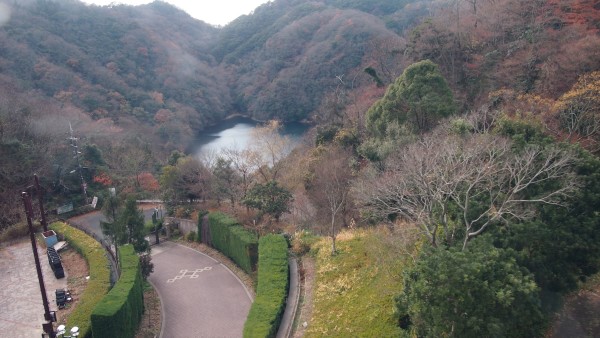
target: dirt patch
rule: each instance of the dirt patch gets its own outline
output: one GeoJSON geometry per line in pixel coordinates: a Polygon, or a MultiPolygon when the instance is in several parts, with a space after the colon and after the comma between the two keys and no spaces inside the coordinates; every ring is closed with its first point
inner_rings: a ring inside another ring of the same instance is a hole
{"type": "Polygon", "coordinates": [[[162,322],[161,303],[158,295],[154,288],[148,283],[146,286],[144,293],[144,313],[137,332],[135,336],[137,338],[151,338],[158,337],[160,333],[162,322]]]}
{"type": "Polygon", "coordinates": [[[299,276],[301,288],[300,289],[300,309],[295,320],[295,331],[292,337],[303,337],[310,321],[312,315],[313,303],[312,301],[313,297],[313,291],[315,280],[315,261],[313,257],[305,255],[301,259],[299,267],[299,276]]]}
{"type": "Polygon", "coordinates": [[[255,282],[253,277],[249,275],[226,256],[214,249],[203,244],[195,242],[191,242],[183,240],[173,240],[177,243],[189,247],[205,254],[217,260],[231,270],[242,282],[245,285],[247,290],[251,293],[253,298],[255,297],[255,282]]]}
{"type": "Polygon", "coordinates": [[[556,317],[556,321],[547,337],[554,338],[564,337],[577,338],[600,337],[600,317],[597,316],[600,311],[600,283],[591,289],[583,289],[571,295],[566,298],[564,307],[556,317]]]}
{"type": "MultiPolygon", "coordinates": [[[[57,311],[57,325],[66,324],[66,319],[77,305],[79,299],[87,284],[86,278],[89,274],[89,269],[86,260],[72,248],[68,248],[60,252],[61,259],[66,270],[68,290],[71,292],[72,302],[66,304],[65,308],[57,311]]],[[[150,284],[146,284],[144,295],[144,313],[137,333],[135,338],[149,338],[156,337],[160,334],[162,316],[160,300],[157,293],[150,284]]]]}
{"type": "Polygon", "coordinates": [[[66,271],[67,283],[67,288],[71,294],[72,301],[66,304],[65,308],[61,309],[57,311],[57,325],[64,324],[66,325],[66,319],[77,305],[81,295],[85,289],[86,285],[86,278],[89,274],[89,269],[86,261],[75,249],[68,247],[60,252],[61,260],[66,271]]]}

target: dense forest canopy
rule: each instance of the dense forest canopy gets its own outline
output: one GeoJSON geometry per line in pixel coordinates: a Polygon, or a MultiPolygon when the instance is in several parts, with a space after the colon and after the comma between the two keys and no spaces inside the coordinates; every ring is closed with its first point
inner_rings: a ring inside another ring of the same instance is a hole
{"type": "MultiPolygon", "coordinates": [[[[171,150],[184,150],[201,129],[237,112],[259,120],[312,121],[319,124],[318,140],[339,138],[355,146],[369,129],[369,108],[384,95],[387,86],[395,82],[410,64],[427,59],[436,64],[436,76],[445,78],[445,99],[454,101],[440,117],[481,109],[508,109],[518,115],[530,111],[559,139],[582,143],[594,152],[598,142],[593,96],[599,91],[594,71],[600,68],[600,46],[599,23],[600,9],[594,1],[546,0],[453,1],[437,0],[353,0],[282,0],[270,1],[223,27],[215,27],[194,19],[177,8],[160,1],[141,6],[112,5],[104,7],[86,5],[76,0],[21,0],[5,3],[4,18],[0,26],[0,105],[2,156],[16,160],[4,164],[3,189],[7,195],[22,188],[25,183],[12,173],[23,166],[23,173],[38,171],[58,186],[77,187],[62,175],[70,164],[68,144],[64,141],[70,122],[83,145],[93,150],[86,163],[91,168],[90,179],[108,171],[119,172],[123,178],[132,173],[157,172],[156,163],[164,164],[171,150]],[[572,122],[568,129],[562,127],[567,120],[572,122]]],[[[399,144],[410,141],[415,128],[393,122],[382,135],[361,141],[357,151],[366,158],[383,160],[399,144]]],[[[437,116],[416,129],[428,130],[438,121],[437,116]]]]}

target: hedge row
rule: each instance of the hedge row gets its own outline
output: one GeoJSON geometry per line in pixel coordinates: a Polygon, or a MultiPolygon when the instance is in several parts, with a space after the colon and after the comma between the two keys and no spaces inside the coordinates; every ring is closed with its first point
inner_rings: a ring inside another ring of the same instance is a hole
{"type": "Polygon", "coordinates": [[[111,337],[134,337],[144,311],[143,294],[143,284],[139,258],[131,244],[120,247],[119,254],[121,265],[121,275],[118,281],[110,291],[94,309],[91,317],[93,338],[111,337]]]}
{"type": "Polygon", "coordinates": [[[244,327],[244,337],[275,337],[285,308],[289,284],[288,246],[286,239],[280,235],[270,234],[261,238],[259,244],[259,261],[257,294],[256,298],[251,308],[244,327]]]}
{"type": "Polygon", "coordinates": [[[225,214],[216,212],[218,213],[209,213],[209,222],[210,234],[213,246],[215,248],[230,258],[246,272],[250,274],[256,270],[258,245],[258,241],[257,236],[253,233],[248,231],[238,224],[236,220],[225,214]]]}
{"type": "Polygon", "coordinates": [[[110,265],[104,249],[97,241],[83,232],[62,222],[55,222],[49,227],[56,232],[63,235],[66,241],[82,255],[88,264],[90,277],[87,283],[87,286],[79,298],[77,306],[68,317],[66,325],[68,327],[78,326],[80,330],[80,337],[91,337],[91,315],[94,308],[102,299],[107,293],[110,288],[110,265]]]}

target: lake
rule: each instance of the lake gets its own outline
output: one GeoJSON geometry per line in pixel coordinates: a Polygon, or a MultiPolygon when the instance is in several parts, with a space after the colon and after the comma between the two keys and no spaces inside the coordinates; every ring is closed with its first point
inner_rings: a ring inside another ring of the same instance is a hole
{"type": "MultiPolygon", "coordinates": [[[[248,118],[242,117],[235,117],[224,120],[218,124],[208,128],[201,132],[194,142],[191,151],[196,157],[202,157],[202,154],[207,152],[212,153],[217,153],[226,148],[231,148],[244,149],[251,142],[252,132],[260,123],[248,118]]],[[[307,124],[297,123],[289,123],[285,124],[281,134],[290,138],[293,143],[298,143],[309,128],[307,124]]]]}

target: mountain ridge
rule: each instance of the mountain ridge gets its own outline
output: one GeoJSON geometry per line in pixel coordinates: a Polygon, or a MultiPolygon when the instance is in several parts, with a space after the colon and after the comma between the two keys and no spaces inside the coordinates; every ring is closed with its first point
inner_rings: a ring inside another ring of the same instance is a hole
{"type": "Polygon", "coordinates": [[[59,105],[77,111],[87,126],[102,121],[125,130],[132,126],[138,127],[136,132],[166,151],[183,148],[199,131],[231,114],[243,114],[259,120],[276,119],[291,121],[325,118],[331,111],[354,105],[366,110],[382,92],[378,87],[391,83],[410,63],[429,58],[438,64],[448,80],[462,109],[474,109],[491,91],[507,87],[556,98],[569,88],[581,73],[600,68],[598,24],[600,13],[592,1],[536,0],[533,5],[523,0],[503,0],[492,3],[464,3],[458,8],[448,1],[284,0],[271,1],[221,27],[211,26],[166,3],[159,1],[139,6],[118,5],[101,7],[86,5],[77,0],[24,0],[11,3],[12,17],[0,29],[0,82],[30,96],[43,96],[59,105]]]}

